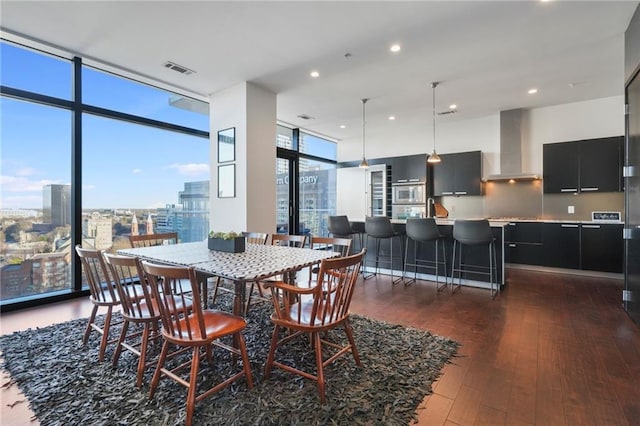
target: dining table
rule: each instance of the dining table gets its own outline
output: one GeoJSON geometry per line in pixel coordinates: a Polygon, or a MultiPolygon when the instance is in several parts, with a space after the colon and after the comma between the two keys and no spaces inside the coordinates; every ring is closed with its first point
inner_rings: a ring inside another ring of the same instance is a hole
{"type": "Polygon", "coordinates": [[[143,260],[170,265],[193,267],[197,272],[202,295],[202,303],[207,309],[208,297],[207,277],[217,277],[234,282],[234,290],[233,313],[239,315],[243,315],[246,296],[247,283],[258,282],[265,279],[281,275],[286,279],[292,279],[299,270],[318,264],[324,259],[341,256],[339,252],[282,246],[246,243],[244,252],[234,253],[213,250],[209,250],[206,239],[205,241],[183,243],[134,248],[128,248],[117,250],[118,254],[136,256],[143,260]]]}

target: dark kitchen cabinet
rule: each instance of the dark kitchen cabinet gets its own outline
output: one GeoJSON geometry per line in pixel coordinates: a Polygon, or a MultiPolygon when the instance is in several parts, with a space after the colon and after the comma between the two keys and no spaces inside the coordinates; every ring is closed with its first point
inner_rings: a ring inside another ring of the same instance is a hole
{"type": "Polygon", "coordinates": [[[576,223],[543,223],[543,252],[544,266],[573,269],[580,269],[580,224],[576,223]]]}
{"type": "Polygon", "coordinates": [[[442,162],[433,166],[433,184],[435,196],[468,195],[482,195],[482,156],[481,151],[470,151],[461,153],[447,154],[440,155],[442,162]]]}
{"type": "Polygon", "coordinates": [[[505,228],[505,262],[512,263],[534,265],[543,265],[544,261],[543,236],[542,223],[538,222],[510,222],[505,228]]]}
{"type": "Polygon", "coordinates": [[[418,155],[407,156],[399,157],[392,158],[392,183],[403,183],[426,182],[427,178],[427,171],[426,154],[422,154],[418,155]]]}
{"type": "Polygon", "coordinates": [[[588,270],[617,273],[622,273],[623,267],[624,244],[623,237],[623,224],[582,224],[581,229],[581,265],[583,270],[588,270]]]}
{"type": "Polygon", "coordinates": [[[561,193],[566,192],[571,193],[578,192],[579,184],[579,147],[578,142],[567,142],[563,143],[543,144],[543,185],[544,193],[561,193]]]}
{"type": "Polygon", "coordinates": [[[543,144],[543,184],[545,193],[562,193],[615,192],[622,191],[623,136],[568,142],[548,144],[543,144]]]}
{"type": "Polygon", "coordinates": [[[600,138],[580,142],[580,192],[617,192],[622,191],[623,137],[600,138]]]}

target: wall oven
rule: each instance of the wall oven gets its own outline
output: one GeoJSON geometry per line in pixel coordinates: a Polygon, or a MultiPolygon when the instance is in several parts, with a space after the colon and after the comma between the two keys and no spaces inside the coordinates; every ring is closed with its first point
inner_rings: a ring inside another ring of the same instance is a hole
{"type": "Polygon", "coordinates": [[[392,204],[419,204],[426,205],[426,184],[392,184],[392,204]]]}

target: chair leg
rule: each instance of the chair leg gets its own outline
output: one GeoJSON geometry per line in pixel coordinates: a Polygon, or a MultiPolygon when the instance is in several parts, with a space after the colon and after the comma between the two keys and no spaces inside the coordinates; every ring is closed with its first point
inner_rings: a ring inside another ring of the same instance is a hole
{"type": "Polygon", "coordinates": [[[212,298],[212,303],[215,304],[216,299],[218,292],[219,287],[221,283],[221,278],[219,277],[217,277],[212,298]]]}
{"type": "Polygon", "coordinates": [[[195,406],[197,389],[197,377],[200,360],[200,348],[194,347],[193,351],[191,368],[190,375],[187,398],[186,407],[186,417],[185,426],[192,426],[193,416],[195,406]]]}
{"type": "Polygon", "coordinates": [[[108,341],[109,334],[111,322],[112,312],[112,306],[109,306],[105,317],[103,330],[103,334],[100,345],[99,357],[99,361],[102,362],[105,354],[108,341]]]}
{"type": "Polygon", "coordinates": [[[116,344],[116,346],[113,357],[112,363],[113,367],[117,366],[122,350],[122,344],[125,340],[129,325],[129,321],[125,319],[123,323],[122,328],[119,339],[116,344]]]}
{"type": "Polygon", "coordinates": [[[275,352],[278,343],[279,337],[279,330],[280,326],[276,325],[272,334],[271,342],[269,351],[267,359],[265,366],[265,371],[264,376],[266,380],[270,375],[274,360],[275,352]]]}
{"type": "Polygon", "coordinates": [[[353,335],[353,332],[349,321],[347,319],[344,323],[344,328],[351,347],[351,352],[357,365],[360,367],[361,363],[358,351],[355,342],[353,335]]]}
{"type": "Polygon", "coordinates": [[[445,245],[443,240],[435,240],[436,264],[435,266],[436,270],[436,288],[437,292],[444,290],[448,285],[447,279],[447,275],[446,270],[447,272],[446,250],[445,245]],[[439,242],[442,249],[443,262],[444,266],[444,284],[441,286],[439,286],[439,269],[438,248],[439,242]]]}
{"type": "MultiPolygon", "coordinates": [[[[361,272],[363,276],[363,280],[367,280],[371,278],[377,274],[373,273],[369,273],[368,276],[365,271],[366,269],[366,254],[364,260],[363,258],[363,263],[361,268],[361,272]]],[[[368,246],[368,242],[369,236],[367,235],[365,235],[365,246],[368,246]]]]}
{"type": "Polygon", "coordinates": [[[144,325],[141,344],[140,350],[140,354],[138,362],[137,370],[136,383],[136,387],[141,388],[142,384],[143,377],[146,364],[146,356],[149,338],[150,336],[150,323],[146,322],[144,325]]]}
{"type": "Polygon", "coordinates": [[[99,306],[95,304],[94,305],[92,309],[92,312],[88,321],[83,338],[82,343],[83,341],[83,345],[86,345],[90,334],[92,329],[91,325],[95,322],[95,318],[97,314],[97,311],[99,306]]]}
{"type": "Polygon", "coordinates": [[[241,353],[244,373],[247,381],[248,388],[251,389],[253,388],[253,383],[250,365],[245,342],[244,338],[242,333],[237,333],[238,346],[241,353]]]}
{"type": "Polygon", "coordinates": [[[169,342],[165,341],[163,345],[156,369],[152,378],[152,381],[150,385],[149,395],[149,399],[152,399],[155,393],[157,387],[159,383],[160,378],[169,349],[169,342]]]}
{"type": "MultiPolygon", "coordinates": [[[[395,285],[403,281],[403,277],[402,275],[394,280],[393,270],[394,272],[393,265],[393,247],[394,237],[390,237],[390,256],[389,265],[391,272],[392,285],[395,285]]],[[[401,263],[403,263],[404,259],[404,254],[403,256],[404,251],[403,240],[401,236],[400,241],[401,259],[401,263]]]]}
{"type": "Polygon", "coordinates": [[[323,366],[322,351],[322,346],[321,337],[319,333],[314,333],[314,345],[316,354],[317,374],[317,378],[318,386],[320,397],[320,401],[323,405],[325,402],[325,382],[323,366]]]}

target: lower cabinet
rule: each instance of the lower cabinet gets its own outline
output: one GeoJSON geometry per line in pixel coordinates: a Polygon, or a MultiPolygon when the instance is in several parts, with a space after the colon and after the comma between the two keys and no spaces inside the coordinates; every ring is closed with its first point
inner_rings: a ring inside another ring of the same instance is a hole
{"type": "Polygon", "coordinates": [[[623,224],[581,224],[581,269],[588,270],[618,273],[622,273],[623,269],[624,244],[623,237],[623,224]]]}
{"type": "Polygon", "coordinates": [[[543,223],[544,266],[572,269],[580,269],[580,224],[576,223],[543,223]]]}
{"type": "Polygon", "coordinates": [[[544,265],[544,260],[543,255],[544,253],[542,241],[542,223],[538,222],[510,222],[505,228],[505,262],[510,263],[536,265],[544,265]]]}

